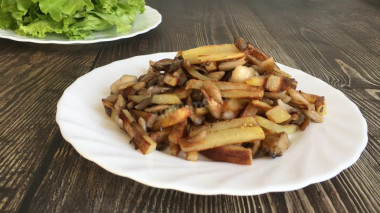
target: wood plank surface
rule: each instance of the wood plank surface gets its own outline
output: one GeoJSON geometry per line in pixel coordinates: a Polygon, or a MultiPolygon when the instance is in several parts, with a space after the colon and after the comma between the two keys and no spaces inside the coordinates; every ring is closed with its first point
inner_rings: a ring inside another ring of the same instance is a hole
{"type": "Polygon", "coordinates": [[[378,212],[380,208],[380,144],[380,2],[373,0],[318,0],[314,1],[284,0],[250,1],[246,0],[230,1],[224,0],[206,1],[196,0],[190,1],[180,0],[160,1],[146,0],[148,5],[158,10],[163,16],[163,21],[156,29],[129,39],[88,45],[44,45],[0,39],[0,212],[378,212]],[[255,196],[231,196],[223,195],[209,196],[195,195],[177,191],[153,188],[109,172],[83,157],[63,138],[55,121],[56,105],[64,90],[80,76],[108,63],[138,55],[181,50],[209,44],[229,43],[237,36],[242,36],[283,64],[300,69],[324,81],[341,91],[358,106],[368,124],[368,145],[356,163],[332,179],[289,192],[268,193],[255,196]]]}

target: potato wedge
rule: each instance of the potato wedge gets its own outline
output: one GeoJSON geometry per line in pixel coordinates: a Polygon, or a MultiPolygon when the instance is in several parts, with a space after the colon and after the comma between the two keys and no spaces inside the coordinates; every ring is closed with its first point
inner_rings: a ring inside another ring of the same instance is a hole
{"type": "Polygon", "coordinates": [[[246,62],[244,57],[241,58],[236,60],[234,60],[222,62],[218,65],[219,70],[222,71],[229,71],[234,70],[237,66],[242,65],[243,65],[248,62],[246,62]]]}
{"type": "Polygon", "coordinates": [[[277,124],[263,117],[259,116],[255,116],[256,122],[257,120],[258,125],[267,130],[274,133],[286,132],[287,134],[291,134],[297,131],[298,127],[297,125],[293,124],[283,125],[277,124]]]}
{"type": "Polygon", "coordinates": [[[212,123],[210,123],[197,127],[193,128],[189,133],[190,138],[199,134],[203,131],[212,132],[235,128],[243,127],[247,127],[258,126],[258,125],[254,117],[245,117],[243,118],[237,118],[230,120],[220,121],[212,123]]]}
{"type": "Polygon", "coordinates": [[[290,119],[291,117],[291,115],[284,109],[280,106],[277,105],[269,110],[268,109],[265,113],[268,119],[276,123],[281,123],[286,121],[290,119]]]}
{"type": "Polygon", "coordinates": [[[114,104],[115,102],[110,101],[112,100],[106,99],[102,99],[102,102],[106,113],[110,118],[113,108],[114,110],[114,104]]]}
{"type": "Polygon", "coordinates": [[[257,87],[249,85],[245,84],[247,83],[235,82],[226,82],[221,81],[213,83],[221,90],[239,90],[256,91],[260,91],[261,89],[257,87]]]}
{"type": "Polygon", "coordinates": [[[243,165],[251,165],[252,163],[252,153],[251,149],[233,145],[226,145],[224,146],[217,147],[210,149],[201,151],[201,154],[215,161],[233,163],[243,165]]]}
{"type": "Polygon", "coordinates": [[[138,148],[143,154],[147,154],[151,152],[156,149],[157,144],[142,128],[139,124],[135,122],[134,118],[132,116],[129,112],[129,111],[124,109],[120,111],[119,116],[120,118],[123,122],[123,127],[124,129],[133,140],[135,144],[138,148]]]}
{"type": "MultiPolygon", "coordinates": [[[[258,87],[246,84],[247,83],[238,82],[234,82],[216,81],[212,81],[213,84],[220,90],[240,90],[255,91],[259,91],[262,90],[258,87]]],[[[203,85],[203,81],[202,80],[198,80],[192,79],[190,80],[189,80],[186,86],[186,89],[201,89],[203,85]]]]}
{"type": "Polygon", "coordinates": [[[180,145],[181,149],[185,152],[196,151],[200,151],[217,147],[225,145],[242,143],[251,141],[256,140],[261,140],[265,138],[265,134],[261,127],[257,126],[252,127],[236,128],[226,129],[207,133],[207,137],[203,140],[193,143],[189,143],[184,140],[180,140],[180,145]]]}
{"type": "Polygon", "coordinates": [[[137,115],[134,117],[138,117],[135,119],[139,119],[137,118],[142,117],[146,122],[147,127],[151,129],[153,126],[158,116],[156,113],[146,112],[144,111],[134,110],[132,111],[134,115],[137,115]]]}
{"type": "Polygon", "coordinates": [[[210,97],[206,91],[202,88],[201,91],[204,96],[206,99],[208,103],[208,108],[212,116],[217,119],[221,119],[220,118],[222,111],[222,104],[217,102],[217,101],[210,97]]]}
{"type": "Polygon", "coordinates": [[[263,61],[259,64],[259,68],[261,71],[265,71],[272,70],[274,69],[275,65],[273,57],[271,57],[263,61]]]}
{"type": "Polygon", "coordinates": [[[146,94],[144,95],[130,95],[126,98],[128,98],[128,101],[132,101],[136,103],[139,103],[146,99],[151,97],[151,94],[146,94]]]}
{"type": "Polygon", "coordinates": [[[168,136],[171,132],[171,128],[169,127],[170,128],[166,128],[161,131],[159,131],[151,132],[150,137],[157,143],[167,143],[168,141],[168,136]]]}
{"type": "Polygon", "coordinates": [[[160,128],[164,128],[175,125],[181,122],[191,115],[192,111],[193,110],[184,107],[176,110],[171,113],[170,113],[164,118],[160,120],[159,120],[154,124],[153,129],[155,131],[159,130],[160,128]]]}
{"type": "Polygon", "coordinates": [[[198,64],[207,62],[218,61],[222,61],[227,60],[236,59],[244,57],[244,53],[239,51],[234,44],[223,44],[221,45],[215,45],[203,46],[183,51],[182,50],[182,55],[183,59],[188,60],[192,64],[198,64]]]}
{"type": "Polygon", "coordinates": [[[168,136],[168,140],[170,143],[179,144],[179,139],[183,137],[187,126],[187,119],[186,119],[177,125],[173,126],[171,131],[169,135],[168,136]]]}
{"type": "Polygon", "coordinates": [[[117,94],[119,93],[119,89],[117,88],[121,87],[123,87],[119,85],[125,84],[125,85],[123,86],[128,86],[124,88],[127,88],[129,86],[133,86],[137,81],[137,77],[132,75],[123,75],[110,86],[110,88],[113,94],[117,94]],[[126,84],[124,83],[128,83],[126,84]]]}
{"type": "Polygon", "coordinates": [[[282,76],[280,76],[272,75],[268,77],[265,87],[266,90],[272,92],[281,92],[287,90],[289,87],[287,80],[282,76]]]}
{"type": "Polygon", "coordinates": [[[190,95],[191,95],[192,91],[191,89],[188,90],[184,88],[180,88],[180,89],[175,90],[171,93],[168,94],[173,94],[177,96],[180,100],[184,100],[185,99],[190,95]]]}
{"type": "Polygon", "coordinates": [[[266,76],[254,76],[256,77],[252,77],[245,80],[246,84],[259,87],[262,88],[264,88],[266,84],[268,77],[266,76]]]}
{"type": "Polygon", "coordinates": [[[186,152],[186,160],[193,161],[198,161],[198,151],[193,151],[189,152],[186,152]]]}
{"type": "Polygon", "coordinates": [[[181,101],[177,95],[173,94],[157,94],[153,95],[151,102],[153,104],[181,104],[181,101]]]}
{"type": "Polygon", "coordinates": [[[237,111],[243,109],[248,102],[250,102],[250,100],[248,99],[226,99],[228,100],[224,101],[222,110],[225,112],[228,111],[237,111]]]}
{"type": "Polygon", "coordinates": [[[271,156],[273,158],[280,156],[282,156],[284,152],[288,149],[290,143],[289,140],[288,134],[284,132],[280,132],[282,133],[275,133],[267,134],[265,139],[262,141],[261,148],[264,154],[267,155],[271,156]]]}
{"type": "Polygon", "coordinates": [[[311,105],[304,97],[300,92],[294,89],[290,88],[287,91],[287,92],[290,96],[292,99],[289,103],[295,105],[301,109],[305,110],[309,110],[311,107],[311,105]]]}
{"type": "Polygon", "coordinates": [[[221,90],[221,96],[224,98],[234,98],[243,99],[247,98],[254,99],[262,99],[264,95],[264,91],[262,90],[257,91],[239,90],[221,90]]]}
{"type": "Polygon", "coordinates": [[[179,83],[179,78],[173,77],[174,76],[170,74],[166,74],[163,79],[164,82],[169,85],[174,87],[178,85],[179,83]]]}
{"type": "Polygon", "coordinates": [[[253,103],[251,104],[261,109],[265,112],[271,109],[272,107],[272,106],[265,102],[258,100],[254,100],[250,103],[253,103]]]}
{"type": "Polygon", "coordinates": [[[239,116],[240,118],[247,117],[253,117],[257,114],[259,110],[258,107],[254,106],[252,103],[248,103],[245,107],[241,112],[239,116]]]}

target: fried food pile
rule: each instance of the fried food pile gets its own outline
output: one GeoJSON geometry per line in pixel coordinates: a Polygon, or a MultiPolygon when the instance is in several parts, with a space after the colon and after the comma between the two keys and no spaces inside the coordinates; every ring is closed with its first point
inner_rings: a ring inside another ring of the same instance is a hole
{"type": "Polygon", "coordinates": [[[169,146],[172,155],[177,156],[181,152],[185,152],[187,160],[197,161],[199,153],[213,160],[246,165],[250,165],[255,155],[266,155],[274,158],[282,155],[289,147],[289,135],[299,130],[304,131],[311,121],[321,123],[326,112],[325,100],[323,96],[306,93],[297,89],[297,81],[283,71],[274,63],[274,59],[259,50],[250,43],[239,37],[231,44],[203,46],[178,52],[174,58],[168,58],[149,62],[149,69],[147,73],[139,77],[128,75],[123,75],[110,86],[111,94],[102,100],[107,115],[122,129],[130,136],[136,148],[144,154],[148,154],[154,150],[162,150],[169,146]]]}

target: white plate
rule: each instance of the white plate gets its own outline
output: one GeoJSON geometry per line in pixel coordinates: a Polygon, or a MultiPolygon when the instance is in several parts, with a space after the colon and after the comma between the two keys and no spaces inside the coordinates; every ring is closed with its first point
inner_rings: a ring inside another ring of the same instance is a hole
{"type": "Polygon", "coordinates": [[[197,194],[210,195],[217,194],[240,195],[254,195],[269,192],[287,191],[301,188],[310,184],[323,181],[332,178],[356,161],[367,144],[367,124],[359,110],[343,93],[335,89],[324,82],[301,71],[279,64],[281,69],[291,74],[299,83],[299,88],[306,92],[324,95],[327,102],[327,112],[324,123],[319,124],[313,123],[303,132],[297,132],[291,136],[291,145],[284,155],[275,159],[267,158],[254,159],[253,164],[249,166],[244,166],[227,163],[209,161],[203,157],[197,162],[191,162],[179,157],[175,157],[165,152],[155,151],[148,155],[144,155],[134,149],[126,134],[117,127],[107,116],[100,100],[109,94],[109,86],[123,74],[141,75],[146,72],[149,60],[157,60],[165,58],[173,58],[176,53],[160,53],[151,55],[139,56],[115,62],[97,69],[77,79],[64,93],[58,104],[56,119],[58,123],[64,138],[83,156],[99,165],[112,173],[129,178],[150,186],[177,190],[197,194]]]}
{"type": "Polygon", "coordinates": [[[72,40],[62,35],[58,35],[50,34],[43,38],[36,38],[28,36],[22,36],[17,34],[11,30],[5,30],[0,28],[0,38],[4,38],[24,42],[28,42],[46,44],[86,44],[117,40],[132,37],[146,32],[157,27],[161,23],[162,19],[161,14],[156,10],[148,6],[145,6],[145,10],[143,14],[137,15],[135,21],[132,26],[129,32],[125,33],[117,33],[115,27],[104,31],[94,32],[92,36],[86,39],[82,40],[72,40]]]}

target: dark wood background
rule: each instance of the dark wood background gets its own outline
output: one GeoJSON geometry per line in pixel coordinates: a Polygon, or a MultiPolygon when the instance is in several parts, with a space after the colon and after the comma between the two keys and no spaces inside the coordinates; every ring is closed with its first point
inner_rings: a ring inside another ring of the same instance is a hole
{"type": "Polygon", "coordinates": [[[378,212],[380,200],[379,172],[380,104],[380,2],[375,0],[272,0],[260,1],[238,0],[234,1],[220,0],[209,1],[197,0],[175,0],[159,1],[147,0],[147,4],[158,10],[163,16],[163,21],[156,29],[129,39],[88,45],[46,45],[16,42],[0,38],[0,212],[252,212],[378,212]],[[110,173],[80,156],[69,143],[64,140],[55,121],[56,105],[64,90],[77,78],[97,67],[132,56],[185,49],[208,44],[230,43],[235,36],[242,36],[272,56],[279,62],[302,70],[323,80],[341,91],[359,107],[368,123],[368,145],[357,162],[332,179],[291,192],[269,193],[257,196],[206,196],[194,195],[172,190],[156,189],[110,173]]]}

